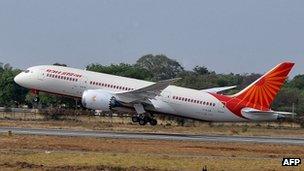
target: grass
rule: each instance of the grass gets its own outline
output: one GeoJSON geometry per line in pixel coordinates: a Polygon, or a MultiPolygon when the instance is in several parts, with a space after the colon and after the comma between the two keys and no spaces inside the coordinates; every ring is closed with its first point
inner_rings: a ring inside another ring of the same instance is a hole
{"type": "Polygon", "coordinates": [[[200,170],[206,165],[209,170],[285,170],[304,169],[303,167],[287,168],[281,166],[282,158],[291,156],[304,158],[304,150],[303,146],[271,144],[233,143],[199,142],[173,141],[139,140],[108,139],[100,138],[96,138],[43,136],[15,135],[0,134],[0,170],[7,169],[17,170],[24,169],[34,169],[39,170],[43,169],[50,170],[98,170],[102,169],[115,170],[200,170]]]}

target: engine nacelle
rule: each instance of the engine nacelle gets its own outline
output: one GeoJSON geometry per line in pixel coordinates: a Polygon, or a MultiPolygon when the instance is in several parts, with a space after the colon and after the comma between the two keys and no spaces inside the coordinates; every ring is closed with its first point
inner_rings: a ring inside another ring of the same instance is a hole
{"type": "Polygon", "coordinates": [[[109,92],[102,90],[87,90],[83,92],[82,99],[82,105],[87,108],[97,110],[107,111],[111,111],[112,108],[116,107],[118,103],[117,102],[114,96],[109,92]]]}

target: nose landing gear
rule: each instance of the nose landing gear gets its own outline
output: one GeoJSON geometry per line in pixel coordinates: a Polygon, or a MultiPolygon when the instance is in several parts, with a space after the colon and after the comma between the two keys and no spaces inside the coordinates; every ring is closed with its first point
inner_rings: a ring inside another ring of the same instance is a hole
{"type": "Polygon", "coordinates": [[[37,90],[31,90],[31,92],[34,97],[32,100],[32,105],[35,107],[39,107],[39,100],[40,102],[39,95],[39,91],[37,90]]]}
{"type": "Polygon", "coordinates": [[[36,94],[33,100],[34,103],[39,103],[39,96],[37,95],[36,94]]]}

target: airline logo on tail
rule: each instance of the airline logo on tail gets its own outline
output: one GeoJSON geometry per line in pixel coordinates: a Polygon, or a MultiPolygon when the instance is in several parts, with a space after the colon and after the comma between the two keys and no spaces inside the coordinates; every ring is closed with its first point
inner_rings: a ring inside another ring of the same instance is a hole
{"type": "Polygon", "coordinates": [[[213,94],[217,98],[226,104],[227,108],[235,114],[242,117],[241,110],[246,107],[257,109],[263,111],[268,111],[272,102],[282,86],[286,80],[289,73],[295,64],[291,62],[285,62],[278,65],[269,71],[247,87],[243,90],[236,94],[231,96],[224,96],[213,94]]]}
{"type": "Polygon", "coordinates": [[[246,88],[232,97],[239,99],[241,103],[245,102],[247,107],[250,107],[262,110],[266,108],[267,109],[269,109],[272,102],[287,78],[288,75],[294,65],[294,63],[289,62],[285,62],[278,65],[274,68],[261,77],[246,88]]]}

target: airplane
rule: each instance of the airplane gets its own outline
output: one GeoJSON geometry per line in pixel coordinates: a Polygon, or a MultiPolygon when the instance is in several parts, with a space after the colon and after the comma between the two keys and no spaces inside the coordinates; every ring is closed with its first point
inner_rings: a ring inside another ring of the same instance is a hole
{"type": "Polygon", "coordinates": [[[235,88],[237,86],[218,87],[202,90],[198,90],[171,85],[176,79],[165,80],[157,82],[152,82],[95,72],[67,67],[50,65],[43,65],[31,67],[22,72],[15,77],[14,81],[21,86],[25,87],[36,92],[43,92],[80,98],[84,107],[93,110],[110,111],[133,112],[132,121],[144,126],[148,123],[151,125],[157,125],[155,114],[164,114],[204,121],[230,122],[269,121],[274,121],[284,119],[286,115],[293,114],[288,112],[275,111],[270,108],[272,102],[287,78],[289,73],[295,64],[291,62],[284,62],[279,64],[241,91],[232,95],[223,95],[221,92],[235,88]]]}

